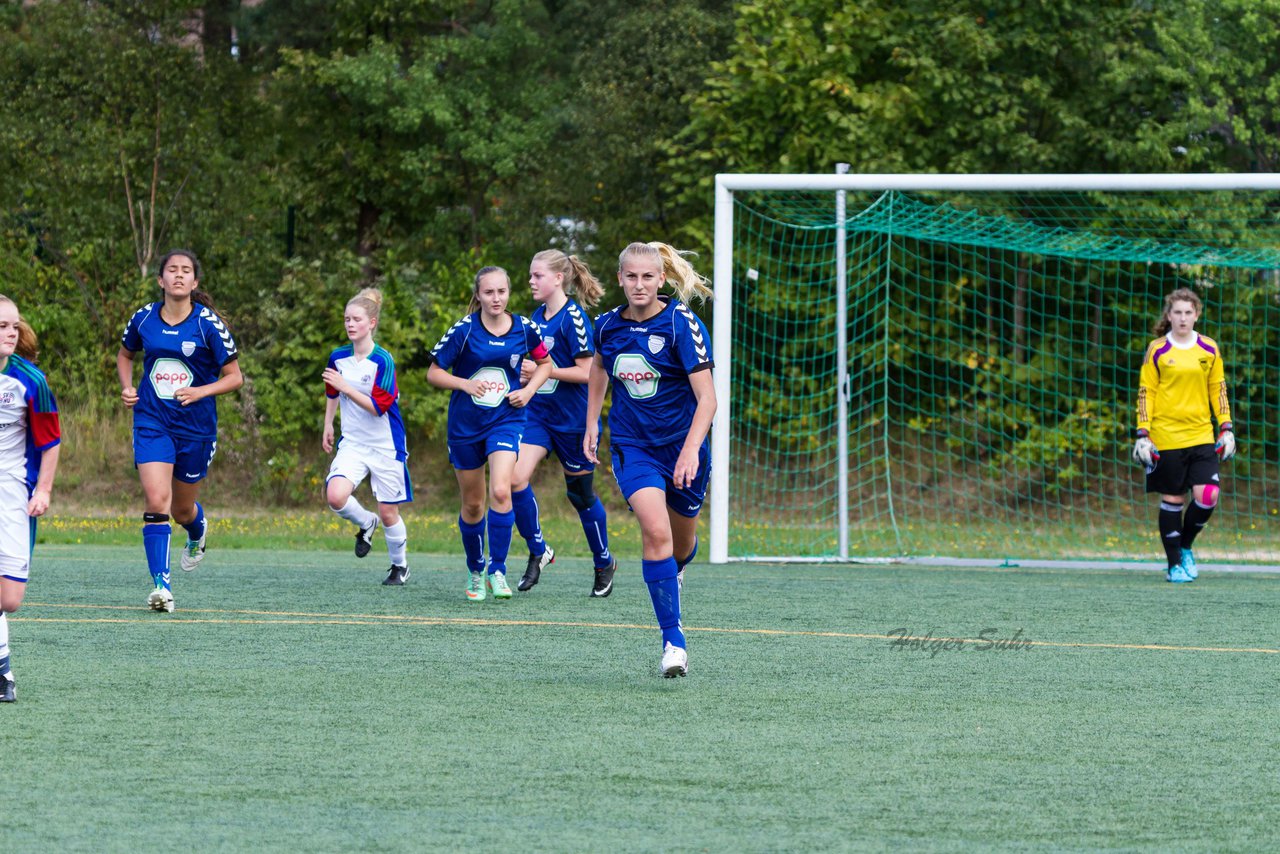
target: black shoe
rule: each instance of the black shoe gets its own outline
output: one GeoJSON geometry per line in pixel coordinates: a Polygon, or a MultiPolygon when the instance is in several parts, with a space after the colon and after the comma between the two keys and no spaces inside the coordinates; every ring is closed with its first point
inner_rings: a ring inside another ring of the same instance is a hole
{"type": "Polygon", "coordinates": [[[599,568],[595,569],[595,576],[594,585],[592,590],[590,596],[594,598],[601,598],[609,596],[612,591],[614,575],[618,566],[616,557],[608,568],[601,569],[599,568]]]}
{"type": "Polygon", "coordinates": [[[526,592],[538,583],[541,570],[554,562],[554,550],[548,546],[542,555],[529,555],[527,567],[517,586],[517,591],[526,592]]]}
{"type": "Polygon", "coordinates": [[[405,566],[392,565],[389,569],[387,577],[382,583],[385,586],[403,586],[410,577],[410,570],[405,566]]]}
{"type": "Polygon", "coordinates": [[[371,549],[373,537],[379,525],[379,519],[375,518],[372,524],[366,528],[362,528],[356,533],[355,538],[354,553],[357,558],[362,558],[368,555],[371,549]]]}
{"type": "Polygon", "coordinates": [[[15,682],[6,676],[0,676],[0,702],[6,702],[11,703],[16,701],[15,682]]]}

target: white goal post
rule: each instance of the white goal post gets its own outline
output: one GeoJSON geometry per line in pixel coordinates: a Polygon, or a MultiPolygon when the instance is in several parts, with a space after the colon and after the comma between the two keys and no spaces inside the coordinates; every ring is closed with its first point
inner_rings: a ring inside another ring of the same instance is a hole
{"type": "MultiPolygon", "coordinates": [[[[835,174],[717,174],[715,184],[715,208],[712,334],[714,362],[714,386],[719,407],[712,429],[710,500],[709,559],[713,565],[729,562],[732,439],[730,427],[733,420],[731,334],[734,306],[734,193],[751,191],[801,191],[832,192],[832,225],[837,228],[837,351],[836,362],[842,373],[847,362],[843,292],[845,288],[843,192],[855,191],[954,192],[1091,192],[1280,191],[1280,173],[1122,174],[846,174],[840,170],[835,174]]],[[[839,553],[828,560],[849,561],[848,462],[843,443],[838,457],[839,553]]],[[[849,391],[842,375],[837,382],[842,435],[849,391]]]]}

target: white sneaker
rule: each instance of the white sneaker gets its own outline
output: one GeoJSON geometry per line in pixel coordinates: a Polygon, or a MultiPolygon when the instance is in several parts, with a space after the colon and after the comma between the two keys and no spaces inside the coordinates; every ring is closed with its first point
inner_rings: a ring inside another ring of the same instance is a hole
{"type": "Polygon", "coordinates": [[[668,642],[665,644],[661,667],[663,678],[672,678],[686,676],[688,671],[688,660],[687,651],[668,642]]]}
{"type": "Polygon", "coordinates": [[[160,586],[157,586],[148,597],[147,604],[152,610],[170,613],[174,612],[174,601],[172,592],[160,586]]]}
{"type": "Polygon", "coordinates": [[[180,567],[183,571],[190,572],[195,570],[204,557],[206,545],[206,535],[202,534],[198,541],[188,540],[180,555],[180,567]]]}

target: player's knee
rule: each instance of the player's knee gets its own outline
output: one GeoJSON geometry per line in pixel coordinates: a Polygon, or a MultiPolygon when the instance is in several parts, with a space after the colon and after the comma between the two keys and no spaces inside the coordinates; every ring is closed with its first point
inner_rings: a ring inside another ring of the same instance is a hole
{"type": "Polygon", "coordinates": [[[1220,495],[1220,487],[1216,485],[1210,484],[1204,486],[1200,502],[1204,507],[1209,508],[1215,507],[1218,502],[1220,495]]]}
{"type": "Polygon", "coordinates": [[[379,505],[379,515],[384,528],[394,526],[400,522],[400,515],[398,505],[394,504],[379,505]]]}
{"type": "Polygon", "coordinates": [[[23,599],[22,591],[17,592],[19,593],[6,595],[0,594],[0,611],[7,613],[13,613],[19,610],[21,604],[23,599]]]}
{"type": "Polygon", "coordinates": [[[461,507],[461,514],[464,519],[469,520],[474,520],[483,519],[487,508],[483,500],[474,501],[472,500],[463,500],[461,507]]]}
{"type": "Polygon", "coordinates": [[[492,485],[490,491],[490,506],[495,508],[502,507],[510,507],[511,503],[511,490],[510,486],[496,485],[492,485]]]}
{"type": "Polygon", "coordinates": [[[592,507],[597,499],[593,487],[593,472],[579,476],[565,476],[566,494],[573,507],[580,512],[584,511],[592,507]]]}

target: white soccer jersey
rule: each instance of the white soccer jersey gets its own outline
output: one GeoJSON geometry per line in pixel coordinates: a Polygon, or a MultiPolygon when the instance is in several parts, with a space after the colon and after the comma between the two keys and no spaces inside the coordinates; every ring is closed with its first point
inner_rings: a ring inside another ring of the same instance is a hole
{"type": "Polygon", "coordinates": [[[333,351],[329,359],[329,366],[339,371],[347,382],[370,397],[380,414],[375,416],[332,388],[325,386],[328,397],[339,397],[342,439],[392,454],[399,460],[407,459],[405,433],[398,406],[398,387],[394,362],[389,352],[377,345],[368,356],[361,358],[356,356],[352,345],[348,344],[333,351]]]}

